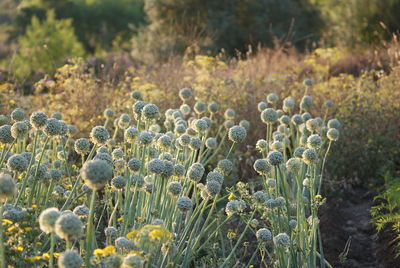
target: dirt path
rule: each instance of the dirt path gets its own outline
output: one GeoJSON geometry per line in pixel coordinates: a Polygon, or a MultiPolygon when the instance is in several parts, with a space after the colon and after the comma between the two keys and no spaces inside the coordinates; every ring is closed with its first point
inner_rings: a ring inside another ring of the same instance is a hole
{"type": "Polygon", "coordinates": [[[380,268],[389,267],[379,262],[376,253],[379,247],[376,233],[373,227],[370,223],[370,217],[369,210],[372,204],[373,195],[363,189],[350,190],[338,197],[328,198],[327,204],[326,208],[322,210],[321,217],[321,230],[323,237],[323,241],[325,249],[325,254],[327,258],[334,267],[359,268],[380,268]],[[350,248],[344,265],[339,260],[339,256],[343,251],[347,241],[351,236],[350,248]]]}

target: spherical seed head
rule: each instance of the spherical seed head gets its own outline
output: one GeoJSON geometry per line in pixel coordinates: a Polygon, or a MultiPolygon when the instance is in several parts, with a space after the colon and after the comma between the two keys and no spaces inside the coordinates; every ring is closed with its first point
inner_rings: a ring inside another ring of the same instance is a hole
{"type": "Polygon", "coordinates": [[[161,175],[163,178],[167,178],[171,177],[174,173],[174,166],[172,162],[167,160],[162,161],[164,162],[164,168],[161,174],[161,175]]]}
{"type": "Polygon", "coordinates": [[[184,168],[186,167],[181,164],[176,164],[174,167],[174,176],[181,177],[181,176],[185,175],[186,169],[184,168]]]}
{"type": "Polygon", "coordinates": [[[190,149],[195,150],[200,149],[200,148],[202,144],[201,140],[199,140],[201,139],[197,137],[193,137],[193,139],[192,137],[189,145],[190,149]]]}
{"type": "Polygon", "coordinates": [[[306,150],[304,147],[300,146],[301,147],[297,147],[294,152],[293,156],[297,158],[300,158],[301,160],[304,151],[306,150]]]}
{"type": "Polygon", "coordinates": [[[316,131],[319,127],[319,124],[317,120],[315,119],[311,119],[307,120],[305,125],[306,125],[307,130],[311,132],[312,133],[316,131]]]}
{"type": "Polygon", "coordinates": [[[290,123],[290,118],[286,115],[284,115],[280,117],[279,120],[281,124],[285,125],[289,125],[290,123]]]}
{"type": "Polygon", "coordinates": [[[203,176],[205,171],[205,169],[203,165],[199,163],[193,163],[190,167],[187,175],[189,179],[195,182],[199,182],[203,176]]]}
{"type": "Polygon", "coordinates": [[[5,144],[9,144],[13,142],[14,140],[14,139],[11,132],[12,127],[9,125],[5,125],[0,127],[0,143],[5,144]]]}
{"type": "Polygon", "coordinates": [[[75,207],[73,211],[73,215],[74,214],[79,217],[85,217],[89,215],[89,208],[85,205],[80,205],[76,207],[75,207]]]}
{"type": "Polygon", "coordinates": [[[270,165],[275,166],[277,166],[283,163],[284,160],[283,157],[282,153],[278,151],[272,151],[268,154],[267,159],[270,165]]]}
{"type": "Polygon", "coordinates": [[[313,80],[309,78],[307,78],[303,80],[303,84],[307,86],[312,86],[313,84],[313,80]]]}
{"type": "Polygon", "coordinates": [[[115,240],[115,244],[116,248],[127,250],[130,250],[134,248],[134,242],[124,237],[120,237],[115,240]]]}
{"type": "Polygon", "coordinates": [[[25,137],[28,133],[28,129],[27,125],[23,122],[16,122],[12,125],[11,130],[11,136],[15,139],[21,139],[25,137]]]}
{"type": "Polygon", "coordinates": [[[276,180],[271,178],[270,178],[266,180],[268,187],[273,188],[277,187],[276,186],[276,180]]]}
{"type": "Polygon", "coordinates": [[[107,162],[103,160],[95,159],[96,160],[91,160],[86,162],[83,166],[80,173],[85,182],[90,188],[94,190],[98,190],[104,187],[105,184],[112,178],[113,172],[112,168],[107,162]]]}
{"type": "Polygon", "coordinates": [[[197,132],[202,133],[206,132],[209,127],[206,121],[201,119],[200,119],[193,121],[193,126],[194,128],[197,132]]]}
{"type": "Polygon", "coordinates": [[[268,104],[265,102],[259,102],[257,106],[258,111],[261,112],[268,108],[268,104]]]}
{"type": "Polygon", "coordinates": [[[286,163],[286,167],[288,171],[293,172],[298,172],[300,170],[301,166],[301,161],[299,159],[295,158],[290,158],[286,163]]]}
{"type": "Polygon", "coordinates": [[[301,115],[304,122],[305,122],[310,119],[312,118],[311,114],[307,112],[306,112],[301,115]]]}
{"type": "Polygon", "coordinates": [[[163,173],[165,166],[164,161],[159,159],[154,159],[147,163],[147,167],[149,171],[149,172],[160,175],[163,173]]]}
{"type": "Polygon", "coordinates": [[[317,154],[316,150],[312,149],[307,149],[303,152],[302,157],[304,162],[308,165],[310,165],[317,164],[319,160],[318,158],[318,154],[317,154]]]}
{"type": "Polygon", "coordinates": [[[289,222],[289,226],[293,229],[295,229],[297,225],[297,221],[295,219],[291,219],[289,222]]]}
{"type": "Polygon", "coordinates": [[[291,120],[294,125],[298,126],[302,124],[303,122],[303,118],[300,116],[302,115],[296,114],[294,115],[293,115],[291,120]]]}
{"type": "Polygon", "coordinates": [[[287,112],[293,111],[295,104],[295,99],[292,97],[288,97],[283,100],[283,109],[286,113],[287,112]]]}
{"type": "Polygon", "coordinates": [[[60,121],[59,120],[54,118],[49,118],[51,119],[47,119],[47,122],[44,128],[44,132],[47,136],[51,136],[50,137],[59,135],[61,127],[60,121]]]}
{"type": "Polygon", "coordinates": [[[266,175],[269,171],[270,173],[271,167],[267,160],[263,159],[257,159],[254,164],[253,167],[257,173],[259,173],[261,175],[266,175]]]}
{"type": "Polygon", "coordinates": [[[331,119],[330,121],[329,119],[327,126],[329,127],[327,128],[332,128],[339,129],[341,126],[341,124],[339,120],[335,119],[331,119]]]}
{"type": "Polygon", "coordinates": [[[214,180],[208,180],[206,184],[206,188],[207,192],[210,196],[214,196],[218,194],[221,190],[221,185],[218,181],[214,180]]]}
{"type": "Polygon", "coordinates": [[[97,153],[93,159],[94,160],[102,160],[106,162],[110,167],[113,167],[113,160],[110,154],[106,153],[97,153]]]}
{"type": "Polygon", "coordinates": [[[309,136],[307,140],[307,144],[308,148],[314,149],[318,150],[317,149],[321,148],[322,144],[322,140],[320,136],[316,134],[309,136]]]}
{"type": "Polygon", "coordinates": [[[213,114],[217,113],[219,109],[219,105],[215,102],[211,102],[208,106],[208,111],[213,114]]]}
{"type": "Polygon", "coordinates": [[[118,127],[122,129],[124,129],[128,128],[131,121],[131,119],[129,115],[124,113],[123,115],[122,113],[118,120],[118,127]]]}
{"type": "Polygon", "coordinates": [[[191,107],[187,104],[182,104],[179,109],[182,114],[185,115],[189,115],[191,112],[191,107]]]}
{"type": "Polygon", "coordinates": [[[182,196],[184,197],[179,197],[177,201],[177,206],[179,210],[183,213],[187,212],[188,211],[192,208],[193,204],[192,200],[188,197],[182,196]]]}
{"type": "Polygon", "coordinates": [[[325,107],[330,108],[331,108],[335,105],[334,104],[332,100],[328,100],[324,103],[325,107]]]}
{"type": "Polygon", "coordinates": [[[284,145],[283,143],[278,141],[274,141],[270,146],[271,150],[274,150],[282,152],[284,149],[284,145]]]}
{"type": "Polygon", "coordinates": [[[134,254],[128,254],[123,260],[121,268],[142,268],[143,266],[143,262],[142,258],[138,255],[134,254]]]}
{"type": "Polygon", "coordinates": [[[92,142],[97,145],[104,145],[106,144],[108,139],[110,138],[108,130],[105,127],[101,126],[97,126],[93,128],[90,133],[90,137],[92,142]]]}
{"type": "Polygon", "coordinates": [[[23,172],[27,169],[29,164],[25,157],[19,154],[18,154],[10,157],[7,162],[7,165],[10,170],[17,172],[23,172]]]}
{"type": "Polygon", "coordinates": [[[45,113],[41,112],[33,112],[31,116],[30,117],[30,122],[35,129],[42,129],[46,126],[48,117],[47,116],[45,113]]]}
{"type": "Polygon", "coordinates": [[[113,110],[108,108],[104,110],[103,115],[106,119],[111,120],[113,119],[115,114],[113,110]]]}
{"type": "Polygon", "coordinates": [[[284,138],[284,137],[280,132],[277,132],[273,133],[273,139],[274,141],[283,142],[284,138]]]}
{"type": "Polygon", "coordinates": [[[124,158],[124,153],[122,149],[118,148],[117,148],[113,150],[112,155],[113,159],[115,160],[124,158]]]}
{"type": "Polygon", "coordinates": [[[233,127],[229,129],[228,136],[228,137],[232,142],[237,143],[243,142],[245,140],[247,133],[245,128],[240,126],[233,126],[233,127]]]}
{"type": "Polygon", "coordinates": [[[275,245],[279,247],[288,247],[290,244],[290,240],[289,236],[285,233],[281,233],[277,235],[273,238],[273,240],[275,245]]]}
{"type": "Polygon", "coordinates": [[[96,150],[96,154],[110,154],[109,150],[107,146],[101,146],[96,150]]]}
{"type": "Polygon", "coordinates": [[[16,191],[16,188],[15,183],[12,177],[8,174],[4,173],[0,173],[0,200],[4,200],[13,197],[16,191]]]}
{"type": "Polygon", "coordinates": [[[211,181],[215,181],[219,183],[221,185],[223,184],[224,180],[224,176],[220,173],[216,171],[213,171],[208,173],[206,178],[207,182],[211,181]]]}
{"type": "Polygon", "coordinates": [[[10,122],[8,117],[4,115],[0,115],[0,126],[6,125],[10,123],[8,122],[10,122]]]}
{"type": "Polygon", "coordinates": [[[217,140],[215,138],[211,137],[207,139],[205,143],[206,147],[209,149],[216,149],[218,145],[217,140]]]}
{"type": "Polygon", "coordinates": [[[228,108],[225,112],[224,114],[224,118],[227,120],[234,120],[236,115],[236,114],[235,110],[231,109],[232,108],[228,108]]]}
{"type": "Polygon", "coordinates": [[[271,104],[273,104],[277,103],[278,99],[279,101],[279,96],[278,98],[277,94],[273,93],[271,93],[267,95],[267,102],[271,104]]]}
{"type": "Polygon", "coordinates": [[[181,192],[182,191],[182,187],[181,183],[177,182],[170,182],[168,185],[168,192],[174,196],[178,196],[181,192]]]}
{"type": "Polygon", "coordinates": [[[130,142],[134,142],[137,138],[139,134],[139,131],[134,127],[133,126],[126,128],[126,129],[124,133],[124,136],[126,141],[132,143],[130,142]]]}
{"type": "Polygon", "coordinates": [[[231,200],[226,204],[225,211],[228,216],[231,216],[241,211],[240,207],[241,209],[240,202],[237,200],[231,200]]]}
{"type": "Polygon", "coordinates": [[[203,102],[199,101],[195,103],[194,107],[194,111],[198,114],[199,114],[199,115],[204,113],[206,111],[207,107],[207,105],[203,102]]]}
{"type": "Polygon", "coordinates": [[[185,88],[181,89],[179,93],[179,97],[180,97],[182,101],[186,101],[190,99],[192,96],[193,95],[191,90],[188,88],[185,88]]]}
{"type": "Polygon", "coordinates": [[[117,176],[115,177],[111,180],[112,187],[113,186],[115,189],[120,190],[121,190],[125,188],[126,182],[125,178],[121,176],[117,176]]]}
{"type": "Polygon", "coordinates": [[[63,239],[71,241],[71,240],[75,240],[80,239],[83,233],[83,225],[81,221],[77,216],[70,212],[71,213],[67,213],[60,215],[56,221],[55,226],[55,233],[63,239]]]}
{"type": "Polygon", "coordinates": [[[307,111],[312,105],[312,97],[310,96],[303,96],[303,97],[300,104],[300,108],[307,111]]]}
{"type": "Polygon", "coordinates": [[[89,153],[90,149],[90,143],[87,139],[83,138],[79,138],[81,139],[76,140],[74,146],[74,150],[75,148],[76,153],[81,154],[85,154],[89,153]]]}
{"type": "Polygon", "coordinates": [[[40,216],[39,217],[39,221],[40,229],[47,234],[53,232],[55,229],[55,224],[59,216],[61,215],[58,209],[54,207],[50,207],[52,208],[48,208],[41,212],[40,216]]]}
{"type": "Polygon", "coordinates": [[[134,91],[132,91],[130,95],[131,98],[137,100],[141,100],[142,98],[142,93],[140,91],[136,90],[134,91]]]}
{"type": "Polygon", "coordinates": [[[229,129],[233,127],[235,125],[234,121],[230,120],[227,120],[223,122],[225,129],[229,129]]]}
{"type": "Polygon", "coordinates": [[[136,118],[140,118],[142,114],[143,107],[147,105],[148,104],[144,101],[139,101],[141,100],[137,101],[133,104],[132,108],[136,118]]]}
{"type": "Polygon", "coordinates": [[[24,110],[20,108],[17,108],[13,110],[11,114],[11,118],[14,122],[23,121],[25,118],[24,110]]]}
{"type": "Polygon", "coordinates": [[[234,167],[233,163],[229,160],[227,159],[223,159],[219,161],[216,168],[218,172],[219,172],[225,176],[229,176],[231,173],[234,167]]]}
{"type": "Polygon", "coordinates": [[[266,202],[268,197],[267,194],[261,191],[256,191],[258,192],[253,193],[252,197],[255,201],[257,203],[262,204],[266,202]]]}
{"type": "Polygon", "coordinates": [[[139,171],[142,163],[141,164],[141,160],[134,158],[133,158],[128,161],[128,167],[130,171],[135,172],[139,171]]]}
{"type": "Polygon", "coordinates": [[[265,140],[261,139],[259,140],[258,140],[256,144],[256,148],[260,151],[263,151],[268,148],[268,144],[265,140]]]}
{"type": "Polygon", "coordinates": [[[54,112],[51,116],[53,118],[57,119],[58,120],[62,120],[62,113],[58,112],[54,112]]]}
{"type": "Polygon", "coordinates": [[[32,166],[31,170],[31,175],[34,176],[35,176],[35,172],[37,179],[42,180],[46,180],[47,176],[48,170],[47,166],[44,164],[39,164],[41,165],[37,168],[37,165],[32,166]],[[36,173],[36,169],[37,169],[37,173],[36,173]]]}
{"type": "Polygon", "coordinates": [[[277,197],[275,200],[275,201],[277,205],[282,207],[285,206],[286,202],[285,198],[283,197],[277,197]]]}
{"type": "Polygon", "coordinates": [[[339,137],[339,130],[338,130],[335,128],[330,128],[327,132],[326,137],[327,135],[327,138],[331,141],[337,141],[339,137]]]}
{"type": "Polygon", "coordinates": [[[172,146],[172,140],[170,136],[163,134],[165,135],[160,136],[157,141],[157,145],[162,149],[167,150],[172,146]]]}
{"type": "Polygon", "coordinates": [[[52,180],[57,181],[61,179],[63,174],[62,173],[60,170],[56,169],[51,169],[49,172],[51,179],[54,179],[52,180]]]}
{"type": "Polygon", "coordinates": [[[130,178],[131,182],[131,190],[133,191],[137,189],[135,188],[142,188],[145,183],[144,177],[142,175],[138,174],[132,174],[130,178]]]}
{"type": "Polygon", "coordinates": [[[278,115],[275,109],[271,108],[267,108],[261,112],[261,120],[266,124],[271,124],[277,121],[278,117],[278,115]]]}
{"type": "Polygon", "coordinates": [[[184,146],[188,146],[190,144],[191,138],[188,134],[183,134],[177,139],[179,140],[177,140],[180,145],[186,147],[184,146]]]}
{"type": "Polygon", "coordinates": [[[82,258],[77,251],[73,250],[66,250],[66,251],[62,253],[58,259],[58,266],[61,268],[78,268],[82,266],[83,260],[82,258]]]}
{"type": "Polygon", "coordinates": [[[148,104],[144,106],[142,111],[142,115],[145,120],[154,120],[159,118],[160,117],[160,113],[158,108],[156,105],[152,104],[148,104]]]}
{"type": "Polygon", "coordinates": [[[108,227],[106,227],[104,231],[106,237],[112,238],[113,239],[117,238],[117,237],[119,234],[118,230],[117,229],[117,228],[110,226],[108,227]]]}
{"type": "Polygon", "coordinates": [[[303,134],[303,135],[309,137],[307,136],[311,135],[311,132],[307,129],[306,124],[304,124],[304,123],[300,125],[299,128],[300,133],[303,134]]]}
{"type": "Polygon", "coordinates": [[[151,144],[153,139],[153,135],[149,132],[145,131],[141,131],[138,138],[139,144],[143,145],[147,145],[151,144]]]}
{"type": "Polygon", "coordinates": [[[260,228],[256,233],[257,240],[261,242],[268,242],[272,240],[272,235],[271,231],[265,228],[260,228]]]}

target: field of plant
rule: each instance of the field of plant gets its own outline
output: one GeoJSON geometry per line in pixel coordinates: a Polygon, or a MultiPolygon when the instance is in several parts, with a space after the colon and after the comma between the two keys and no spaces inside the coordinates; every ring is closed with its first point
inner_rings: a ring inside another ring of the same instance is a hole
{"type": "Polygon", "coordinates": [[[356,0],[348,1],[284,0],[280,1],[234,0],[4,0],[0,5],[0,268],[39,267],[79,268],[234,267],[321,268],[344,267],[348,268],[400,267],[400,44],[398,40],[400,0],[356,0]]]}

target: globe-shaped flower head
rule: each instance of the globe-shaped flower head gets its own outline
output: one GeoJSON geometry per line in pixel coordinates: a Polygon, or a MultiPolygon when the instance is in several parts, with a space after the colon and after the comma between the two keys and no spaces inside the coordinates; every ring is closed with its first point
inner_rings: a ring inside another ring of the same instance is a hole
{"type": "Polygon", "coordinates": [[[261,112],[261,120],[266,124],[271,124],[277,121],[278,117],[278,114],[275,109],[271,108],[267,108],[261,112]]]}
{"type": "Polygon", "coordinates": [[[83,225],[80,219],[75,215],[71,212],[67,213],[65,213],[59,216],[55,224],[55,233],[63,239],[70,241],[80,239],[83,233],[83,225]]]}
{"type": "Polygon", "coordinates": [[[304,162],[308,165],[310,165],[317,164],[319,159],[318,158],[318,153],[313,149],[307,149],[303,152],[302,157],[304,162]]]}
{"type": "Polygon", "coordinates": [[[246,137],[247,133],[245,128],[240,126],[233,126],[233,127],[229,129],[228,136],[228,137],[232,142],[237,143],[243,142],[246,137]]]}
{"type": "Polygon", "coordinates": [[[188,211],[192,208],[193,204],[192,200],[188,197],[182,196],[184,197],[179,197],[177,201],[177,206],[179,210],[183,213],[187,212],[188,211]]]}
{"type": "Polygon", "coordinates": [[[14,139],[11,133],[11,126],[9,125],[5,125],[0,127],[0,143],[5,144],[9,144],[13,142],[14,140],[14,139]]]}
{"type": "Polygon", "coordinates": [[[93,128],[90,133],[90,137],[92,142],[97,145],[105,145],[110,136],[108,131],[105,127],[101,126],[97,126],[93,128]]]}
{"type": "Polygon", "coordinates": [[[91,189],[96,190],[102,189],[107,182],[107,181],[111,180],[113,173],[112,167],[106,162],[106,161],[97,159],[95,160],[91,160],[85,163],[82,168],[81,171],[81,175],[85,182],[91,189]]]}
{"type": "Polygon", "coordinates": [[[40,215],[39,218],[40,229],[47,234],[53,232],[55,229],[55,224],[59,216],[61,215],[60,211],[56,208],[54,207],[53,207],[45,209],[40,215]]]}
{"type": "Polygon", "coordinates": [[[0,200],[4,200],[13,197],[16,191],[16,188],[15,183],[12,177],[8,174],[4,173],[0,173],[0,200]]]}
{"type": "Polygon", "coordinates": [[[152,104],[148,104],[144,106],[142,111],[142,115],[145,120],[154,120],[159,118],[160,117],[160,113],[158,108],[156,105],[152,104]]]}
{"type": "Polygon", "coordinates": [[[271,93],[267,95],[267,102],[271,104],[274,104],[278,102],[279,98],[275,93],[271,93]]]}
{"type": "Polygon", "coordinates": [[[103,115],[106,119],[111,120],[114,118],[114,114],[115,115],[113,110],[108,108],[104,110],[103,115]]]}
{"type": "Polygon", "coordinates": [[[23,172],[28,168],[28,164],[29,164],[26,158],[23,156],[19,154],[18,155],[14,155],[9,158],[7,162],[7,165],[10,170],[17,172],[23,172]]]}
{"type": "Polygon", "coordinates": [[[263,159],[257,159],[254,164],[253,167],[257,173],[259,173],[261,175],[266,175],[271,169],[271,167],[267,160],[263,159]]]}
{"type": "Polygon", "coordinates": [[[272,235],[271,231],[265,228],[260,228],[256,233],[257,240],[261,242],[267,242],[272,241],[272,235]]]}
{"type": "Polygon", "coordinates": [[[90,149],[90,143],[87,139],[83,138],[79,138],[81,139],[76,140],[74,146],[75,151],[79,154],[85,154],[89,153],[90,149]]]}
{"type": "Polygon", "coordinates": [[[273,166],[277,166],[283,163],[284,160],[283,157],[282,153],[278,151],[272,151],[268,154],[267,158],[268,162],[273,166]]]}
{"type": "Polygon", "coordinates": [[[25,118],[24,110],[20,108],[17,108],[13,110],[11,114],[11,118],[14,122],[23,121],[25,118]]]}
{"type": "Polygon", "coordinates": [[[339,137],[339,130],[338,130],[335,128],[330,128],[327,132],[326,137],[327,135],[327,138],[331,141],[337,141],[339,137]]]}
{"type": "Polygon", "coordinates": [[[58,266],[61,268],[78,268],[82,266],[83,260],[82,258],[77,251],[73,250],[66,250],[66,251],[62,253],[58,259],[58,266]]]}
{"type": "Polygon", "coordinates": [[[186,101],[190,99],[192,96],[192,91],[188,88],[184,88],[182,89],[181,89],[179,93],[179,97],[180,97],[182,101],[186,101]]]}
{"type": "Polygon", "coordinates": [[[21,122],[20,121],[15,123],[14,123],[11,128],[11,134],[14,139],[21,139],[25,137],[28,133],[29,130],[27,125],[25,124],[27,123],[21,122]]]}
{"type": "Polygon", "coordinates": [[[31,116],[30,117],[30,122],[35,129],[42,129],[46,126],[48,117],[47,116],[45,113],[39,111],[37,112],[33,112],[31,116]]]}

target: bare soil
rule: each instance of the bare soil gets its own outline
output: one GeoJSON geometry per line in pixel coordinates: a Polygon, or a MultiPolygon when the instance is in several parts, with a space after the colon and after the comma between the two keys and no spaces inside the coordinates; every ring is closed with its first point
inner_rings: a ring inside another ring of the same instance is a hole
{"type": "Polygon", "coordinates": [[[383,233],[378,235],[370,221],[370,208],[373,203],[373,194],[365,189],[359,188],[357,189],[350,189],[340,193],[335,193],[334,197],[327,198],[327,203],[321,211],[320,217],[321,221],[321,229],[323,240],[325,255],[333,267],[354,268],[387,268],[400,267],[400,261],[393,259],[389,245],[390,237],[390,233],[383,233]],[[339,256],[344,251],[346,243],[350,237],[350,247],[345,261],[341,261],[339,256]]]}

